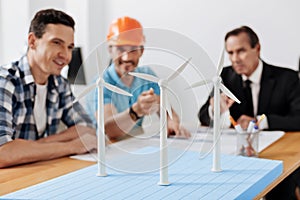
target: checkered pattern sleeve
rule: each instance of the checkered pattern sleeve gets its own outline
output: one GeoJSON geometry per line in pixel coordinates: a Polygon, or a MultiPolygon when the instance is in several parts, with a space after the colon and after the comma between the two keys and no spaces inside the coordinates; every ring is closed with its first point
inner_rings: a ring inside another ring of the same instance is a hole
{"type": "Polygon", "coordinates": [[[12,107],[13,103],[12,102],[14,98],[14,92],[15,88],[13,84],[5,78],[2,76],[0,76],[0,146],[5,143],[11,141],[13,136],[12,113],[12,107]]]}
{"type": "Polygon", "coordinates": [[[72,93],[69,85],[65,81],[64,84],[59,84],[58,91],[59,89],[59,94],[60,98],[59,99],[60,103],[59,107],[63,107],[63,111],[61,119],[68,127],[75,125],[81,125],[85,126],[94,127],[92,122],[89,116],[79,102],[74,102],[74,97],[72,93]]]}

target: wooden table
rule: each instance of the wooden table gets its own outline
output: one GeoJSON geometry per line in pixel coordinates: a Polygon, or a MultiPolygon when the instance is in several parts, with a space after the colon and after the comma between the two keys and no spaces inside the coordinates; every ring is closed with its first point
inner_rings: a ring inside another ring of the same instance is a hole
{"type": "MultiPolygon", "coordinates": [[[[45,181],[94,164],[94,162],[90,162],[71,159],[67,157],[62,158],[48,161],[45,161],[8,168],[0,169],[0,195],[2,195],[22,189],[35,184],[40,183],[45,181]]],[[[291,132],[284,135],[284,136],[260,153],[259,157],[268,159],[279,160],[283,160],[284,170],[281,176],[258,195],[256,199],[258,199],[264,196],[273,188],[296,169],[300,166],[300,132],[291,132]]]]}
{"type": "Polygon", "coordinates": [[[272,144],[259,154],[259,158],[263,158],[275,160],[282,160],[283,162],[283,168],[284,166],[283,172],[280,177],[279,177],[263,191],[258,195],[256,199],[259,199],[266,195],[266,194],[278,184],[285,178],[289,175],[299,167],[300,167],[300,132],[288,132],[281,138],[277,141],[272,144]]]}
{"type": "Polygon", "coordinates": [[[66,157],[63,158],[55,159],[47,161],[43,161],[30,164],[23,165],[2,169],[0,169],[0,195],[2,195],[19,190],[20,189],[28,187],[51,179],[85,167],[95,164],[95,162],[90,162],[77,160],[66,157]]]}

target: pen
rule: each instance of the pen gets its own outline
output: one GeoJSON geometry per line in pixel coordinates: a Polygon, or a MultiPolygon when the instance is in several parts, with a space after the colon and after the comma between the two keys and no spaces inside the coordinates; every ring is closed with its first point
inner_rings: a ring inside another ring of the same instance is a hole
{"type": "Polygon", "coordinates": [[[252,130],[252,133],[254,133],[258,131],[258,126],[255,124],[252,130]]]}
{"type": "Polygon", "coordinates": [[[248,125],[247,129],[247,133],[252,133],[253,129],[255,125],[255,121],[253,120],[251,120],[248,125]]]}
{"type": "Polygon", "coordinates": [[[243,131],[240,125],[238,124],[237,123],[233,118],[231,115],[229,118],[232,124],[238,133],[242,133],[243,131]]]}
{"type": "Polygon", "coordinates": [[[255,137],[255,134],[259,134],[257,133],[258,131],[258,127],[256,124],[253,128],[253,129],[251,133],[250,143],[251,142],[252,144],[255,137]]]}
{"type": "Polygon", "coordinates": [[[230,121],[234,127],[235,125],[236,127],[237,123],[233,118],[232,116],[229,116],[230,121]]]}
{"type": "Polygon", "coordinates": [[[256,124],[258,127],[259,125],[266,116],[265,114],[262,114],[258,120],[256,124]]]}
{"type": "Polygon", "coordinates": [[[246,137],[247,145],[246,144],[245,149],[247,153],[246,152],[247,156],[248,156],[252,155],[253,149],[251,140],[253,131],[254,130],[255,122],[254,120],[251,120],[248,125],[247,129],[246,133],[247,131],[247,139],[246,137]]]}

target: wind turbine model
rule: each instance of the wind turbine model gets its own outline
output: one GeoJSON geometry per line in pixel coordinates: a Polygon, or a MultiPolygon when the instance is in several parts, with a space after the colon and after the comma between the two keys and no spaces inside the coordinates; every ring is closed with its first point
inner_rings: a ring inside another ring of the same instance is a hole
{"type": "Polygon", "coordinates": [[[221,82],[222,80],[220,76],[220,75],[223,69],[224,59],[224,50],[223,48],[222,53],[222,54],[219,61],[216,76],[212,78],[214,79],[208,80],[204,80],[193,84],[189,87],[192,88],[210,83],[213,83],[214,87],[214,110],[213,137],[214,142],[213,153],[213,163],[212,170],[213,172],[217,172],[221,171],[220,155],[221,153],[220,132],[220,94],[219,90],[220,90],[233,100],[238,103],[240,103],[240,102],[221,82]]]}
{"type": "Polygon", "coordinates": [[[161,185],[168,185],[170,184],[168,180],[168,161],[167,140],[167,125],[166,121],[167,117],[167,112],[169,116],[172,120],[172,110],[166,93],[166,89],[168,86],[168,82],[172,80],[178,76],[184,69],[187,65],[191,59],[190,57],[184,64],[183,64],[173,73],[168,77],[165,79],[159,79],[159,78],[149,74],[141,73],[130,72],[129,74],[152,82],[158,83],[158,84],[160,88],[160,121],[160,180],[158,184],[161,185]]]}
{"type": "MultiPolygon", "coordinates": [[[[103,93],[103,87],[105,87],[110,90],[117,93],[128,96],[132,96],[133,95],[117,87],[112,85],[105,82],[103,78],[99,74],[99,77],[96,82],[87,88],[77,97],[75,101],[77,101],[83,97],[91,91],[97,87],[98,89],[98,100],[97,121],[97,144],[98,160],[97,158],[98,169],[97,176],[107,176],[105,168],[105,137],[104,124],[103,93]]],[[[100,63],[98,53],[96,50],[97,64],[99,71],[101,75],[102,71],[100,67],[100,63]]]]}

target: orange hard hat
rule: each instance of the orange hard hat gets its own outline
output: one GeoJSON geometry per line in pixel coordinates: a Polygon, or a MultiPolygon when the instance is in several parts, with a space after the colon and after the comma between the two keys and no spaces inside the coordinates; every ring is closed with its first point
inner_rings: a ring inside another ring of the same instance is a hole
{"type": "Polygon", "coordinates": [[[135,19],[131,18],[127,16],[124,16],[113,21],[109,28],[109,32],[107,36],[107,41],[108,41],[110,45],[115,45],[119,46],[124,45],[141,46],[144,45],[145,39],[143,33],[143,29],[141,24],[135,19]]]}

